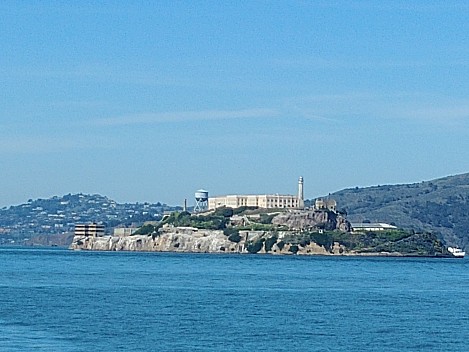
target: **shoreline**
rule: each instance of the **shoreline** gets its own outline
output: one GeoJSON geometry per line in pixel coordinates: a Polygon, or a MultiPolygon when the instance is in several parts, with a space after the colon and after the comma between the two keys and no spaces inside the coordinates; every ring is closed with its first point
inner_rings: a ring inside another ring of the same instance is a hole
{"type": "Polygon", "coordinates": [[[368,257],[431,258],[449,258],[460,259],[448,253],[418,253],[388,252],[384,251],[378,252],[360,252],[351,250],[335,241],[329,249],[312,242],[304,246],[296,244],[284,243],[281,247],[279,242],[274,243],[271,247],[266,249],[266,243],[260,242],[263,246],[255,252],[249,251],[253,241],[260,241],[259,232],[248,232],[243,239],[238,242],[230,242],[226,236],[221,231],[213,230],[198,231],[197,235],[177,232],[164,233],[154,238],[146,235],[124,236],[126,237],[109,236],[95,237],[75,236],[69,249],[79,251],[88,251],[117,252],[121,251],[130,252],[146,252],[212,254],[254,254],[278,256],[323,256],[346,257],[368,257]]]}

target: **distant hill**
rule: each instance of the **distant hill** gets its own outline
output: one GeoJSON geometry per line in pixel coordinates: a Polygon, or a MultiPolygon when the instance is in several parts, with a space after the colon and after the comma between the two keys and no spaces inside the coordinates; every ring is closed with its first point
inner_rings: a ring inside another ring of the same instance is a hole
{"type": "Polygon", "coordinates": [[[72,240],[69,234],[73,232],[75,223],[83,223],[96,222],[104,224],[107,232],[111,232],[115,226],[141,226],[143,222],[160,220],[165,211],[179,209],[179,207],[173,207],[159,203],[154,204],[148,203],[118,203],[104,196],[99,195],[69,194],[60,197],[56,196],[48,199],[30,199],[27,203],[16,206],[0,209],[0,244],[28,244],[61,245],[72,240]]]}
{"type": "Polygon", "coordinates": [[[346,189],[329,195],[338,202],[338,208],[347,212],[349,222],[387,222],[406,229],[412,229],[416,231],[425,231],[437,233],[449,244],[458,245],[469,248],[469,173],[451,176],[424,182],[408,184],[375,186],[371,187],[346,189]]]}

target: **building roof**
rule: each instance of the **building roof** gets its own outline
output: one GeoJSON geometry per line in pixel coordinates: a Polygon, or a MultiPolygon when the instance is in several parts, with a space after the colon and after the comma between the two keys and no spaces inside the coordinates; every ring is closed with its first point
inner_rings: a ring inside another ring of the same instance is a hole
{"type": "Polygon", "coordinates": [[[354,229],[364,229],[373,228],[392,229],[397,229],[397,227],[396,226],[385,223],[351,223],[351,227],[354,229]]]}
{"type": "Polygon", "coordinates": [[[233,194],[229,195],[224,195],[212,196],[208,198],[216,198],[235,197],[292,197],[297,198],[297,195],[285,194],[233,194]]]}

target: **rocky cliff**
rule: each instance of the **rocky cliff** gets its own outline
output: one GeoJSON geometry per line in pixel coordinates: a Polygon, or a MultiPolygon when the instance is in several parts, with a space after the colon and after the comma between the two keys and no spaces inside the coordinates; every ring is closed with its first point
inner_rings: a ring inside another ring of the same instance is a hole
{"type": "Polygon", "coordinates": [[[423,237],[419,235],[410,235],[391,241],[378,238],[363,237],[342,233],[336,236],[328,233],[299,233],[292,231],[242,231],[228,236],[221,230],[203,230],[192,228],[169,228],[154,236],[140,235],[121,237],[112,236],[96,237],[75,236],[70,248],[76,250],[121,251],[187,252],[192,253],[259,253],[313,255],[393,255],[448,256],[447,252],[439,241],[433,237],[423,237]]]}
{"type": "Polygon", "coordinates": [[[161,233],[157,236],[140,235],[120,237],[114,236],[95,237],[79,236],[75,236],[70,247],[72,249],[98,250],[107,251],[148,251],[171,252],[194,252],[207,253],[230,252],[242,252],[242,243],[236,243],[229,241],[222,231],[212,230],[192,230],[175,228],[174,231],[161,233]]]}
{"type": "Polygon", "coordinates": [[[290,232],[281,232],[274,234],[263,231],[240,231],[238,239],[231,240],[220,230],[204,230],[180,228],[175,228],[171,231],[164,232],[157,236],[140,235],[121,237],[111,236],[97,237],[75,236],[69,249],[80,250],[121,251],[144,251],[167,252],[212,253],[259,253],[286,254],[338,254],[341,246],[337,244],[330,250],[314,243],[309,244],[304,247],[292,249],[293,244],[282,241],[290,232]],[[266,242],[270,239],[268,243],[266,249],[266,242]]]}
{"type": "Polygon", "coordinates": [[[306,211],[298,211],[281,213],[272,219],[272,224],[281,225],[285,225],[291,229],[321,229],[331,231],[336,230],[346,232],[350,232],[351,229],[350,224],[343,216],[334,212],[325,210],[323,211],[315,211],[308,210],[306,211]]]}

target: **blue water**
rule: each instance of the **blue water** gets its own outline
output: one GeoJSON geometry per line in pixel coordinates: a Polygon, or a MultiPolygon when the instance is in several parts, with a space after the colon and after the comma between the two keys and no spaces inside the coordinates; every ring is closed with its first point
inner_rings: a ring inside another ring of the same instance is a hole
{"type": "Polygon", "coordinates": [[[155,253],[76,252],[56,249],[0,248],[0,351],[298,351],[469,351],[469,260],[439,259],[296,257],[290,256],[165,254],[155,253]]]}

